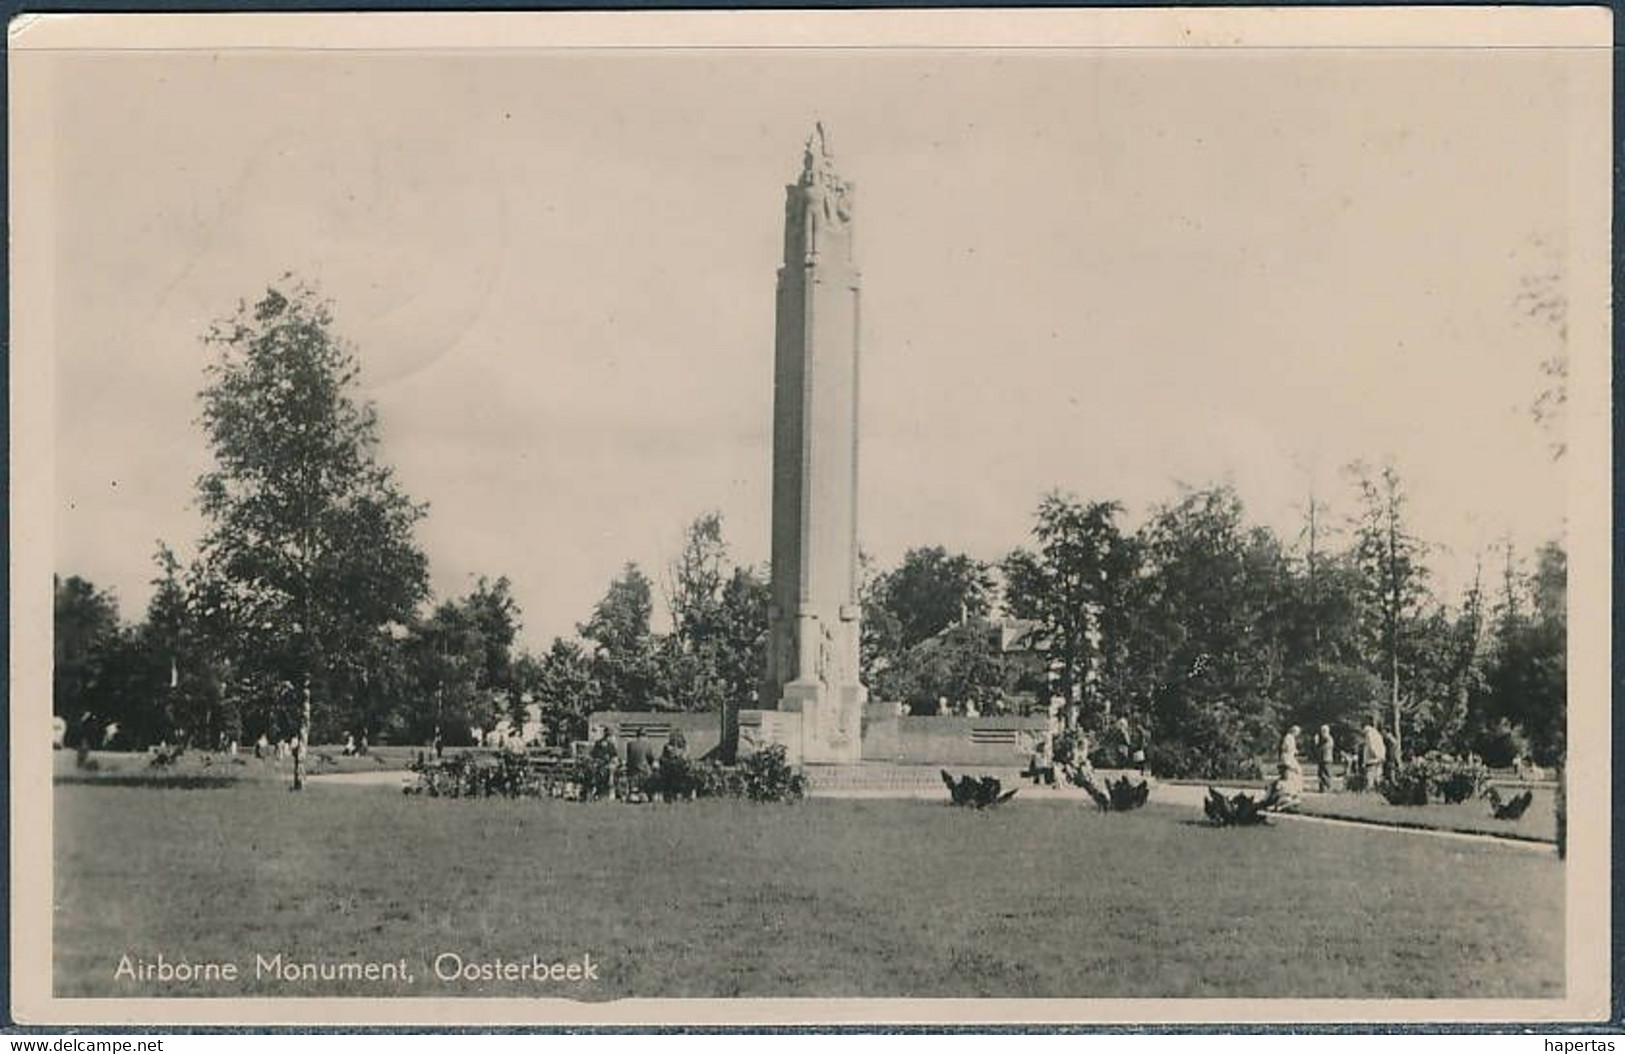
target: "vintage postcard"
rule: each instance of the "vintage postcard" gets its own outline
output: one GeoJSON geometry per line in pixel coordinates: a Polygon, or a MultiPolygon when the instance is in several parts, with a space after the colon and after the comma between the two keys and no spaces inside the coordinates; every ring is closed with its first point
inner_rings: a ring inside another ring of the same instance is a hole
{"type": "Polygon", "coordinates": [[[11,23],[12,1011],[21,1023],[725,1024],[1591,1021],[1609,1014],[1610,12],[1593,8],[1475,8],[30,16],[11,23]]]}

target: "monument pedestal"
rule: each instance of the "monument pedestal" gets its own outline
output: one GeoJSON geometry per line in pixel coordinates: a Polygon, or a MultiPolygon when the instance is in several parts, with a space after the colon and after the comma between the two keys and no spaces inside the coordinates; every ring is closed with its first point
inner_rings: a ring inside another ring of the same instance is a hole
{"type": "Polygon", "coordinates": [[[801,714],[801,762],[808,764],[856,764],[862,760],[862,713],[867,700],[867,689],[861,685],[832,688],[817,682],[792,681],[784,685],[779,705],[782,711],[801,714]]]}

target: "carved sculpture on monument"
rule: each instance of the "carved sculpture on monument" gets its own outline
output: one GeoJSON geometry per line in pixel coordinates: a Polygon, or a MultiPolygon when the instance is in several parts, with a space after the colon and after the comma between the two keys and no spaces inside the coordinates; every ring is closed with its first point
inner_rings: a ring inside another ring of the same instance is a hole
{"type": "Polygon", "coordinates": [[[767,671],[762,705],[801,714],[801,756],[807,762],[855,762],[861,758],[861,713],[868,694],[859,679],[857,516],[858,272],[852,255],[853,186],[838,176],[821,123],[807,140],[800,177],[787,187],[783,262],[778,277],[775,371],[772,523],[772,588],[767,671]]]}

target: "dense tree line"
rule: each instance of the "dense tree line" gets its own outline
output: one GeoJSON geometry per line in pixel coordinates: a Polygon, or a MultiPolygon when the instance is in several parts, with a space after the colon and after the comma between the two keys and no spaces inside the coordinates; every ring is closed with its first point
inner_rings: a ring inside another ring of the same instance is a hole
{"type": "Polygon", "coordinates": [[[912,550],[898,570],[874,576],[866,593],[866,617],[879,628],[898,624],[896,583],[933,574],[937,589],[958,599],[936,604],[936,633],[920,641],[879,629],[865,635],[865,672],[879,697],[906,701],[916,712],[1031,709],[1057,699],[1063,720],[1099,737],[1123,721],[1147,742],[1153,766],[1163,773],[1213,776],[1238,773],[1269,754],[1285,725],[1330,726],[1344,744],[1367,719],[1396,732],[1407,754],[1475,752],[1503,766],[1520,757],[1547,765],[1562,761],[1565,712],[1566,564],[1556,542],[1541,547],[1526,573],[1508,545],[1499,595],[1489,600],[1481,575],[1450,604],[1430,591],[1425,545],[1409,533],[1399,473],[1357,464],[1348,469],[1357,502],[1342,531],[1334,530],[1318,500],[1310,501],[1303,535],[1291,544],[1246,519],[1241,500],[1229,486],[1189,489],[1153,510],[1137,531],[1124,529],[1121,505],[1051,494],[1036,509],[1032,546],[1008,553],[997,570],[1003,593],[992,606],[989,568],[937,550],[912,550]],[[991,608],[1024,621],[1026,641],[1015,641],[981,616],[991,608]]]}
{"type": "MultiPolygon", "coordinates": [[[[481,579],[466,596],[431,602],[427,561],[412,534],[428,507],[407,498],[377,456],[376,413],[357,396],[357,354],[335,335],[330,307],[304,286],[287,280],[212,329],[206,338],[219,352],[200,399],[215,466],[197,482],[206,528],[190,565],[159,544],[153,594],[141,620],[125,625],[110,594],[77,575],[55,579],[55,710],[77,734],[125,745],[296,737],[305,726],[317,742],[365,732],[373,741],[465,743],[505,718],[517,726],[534,705],[552,742],[581,739],[594,709],[721,711],[752,706],[765,669],[768,592],[766,571],[733,562],[716,512],[688,525],[678,558],[656,580],[628,563],[577,627],[536,656],[517,647],[522,611],[507,578],[481,579]],[[653,628],[657,590],[668,628],[653,628]]],[[[864,559],[862,672],[873,699],[904,704],[914,713],[1047,711],[1058,698],[1062,719],[1092,734],[1125,724],[1145,739],[1154,769],[1166,774],[1231,775],[1268,753],[1284,724],[1331,725],[1345,742],[1371,717],[1399,733],[1407,753],[1476,751],[1495,765],[1523,756],[1548,765],[1564,755],[1566,560],[1556,542],[1522,560],[1503,546],[1496,588],[1476,580],[1449,604],[1433,593],[1427,545],[1410,531],[1403,482],[1396,468],[1354,464],[1347,471],[1352,513],[1336,518],[1312,495],[1301,534],[1288,542],[1250,521],[1231,487],[1186,488],[1129,530],[1121,503],[1051,493],[1036,506],[1030,542],[993,564],[937,546],[919,546],[884,571],[864,559]]]]}

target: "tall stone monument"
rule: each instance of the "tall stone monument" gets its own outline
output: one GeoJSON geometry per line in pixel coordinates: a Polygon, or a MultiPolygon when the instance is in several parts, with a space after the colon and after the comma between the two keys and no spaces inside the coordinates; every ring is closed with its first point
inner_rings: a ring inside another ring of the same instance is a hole
{"type": "Polygon", "coordinates": [[[783,263],[778,273],[775,367],[770,626],[763,706],[800,714],[801,759],[810,763],[851,763],[861,760],[861,719],[867,691],[860,681],[857,523],[859,274],[853,259],[852,186],[837,176],[821,123],[807,140],[801,175],[787,190],[783,263]]]}

